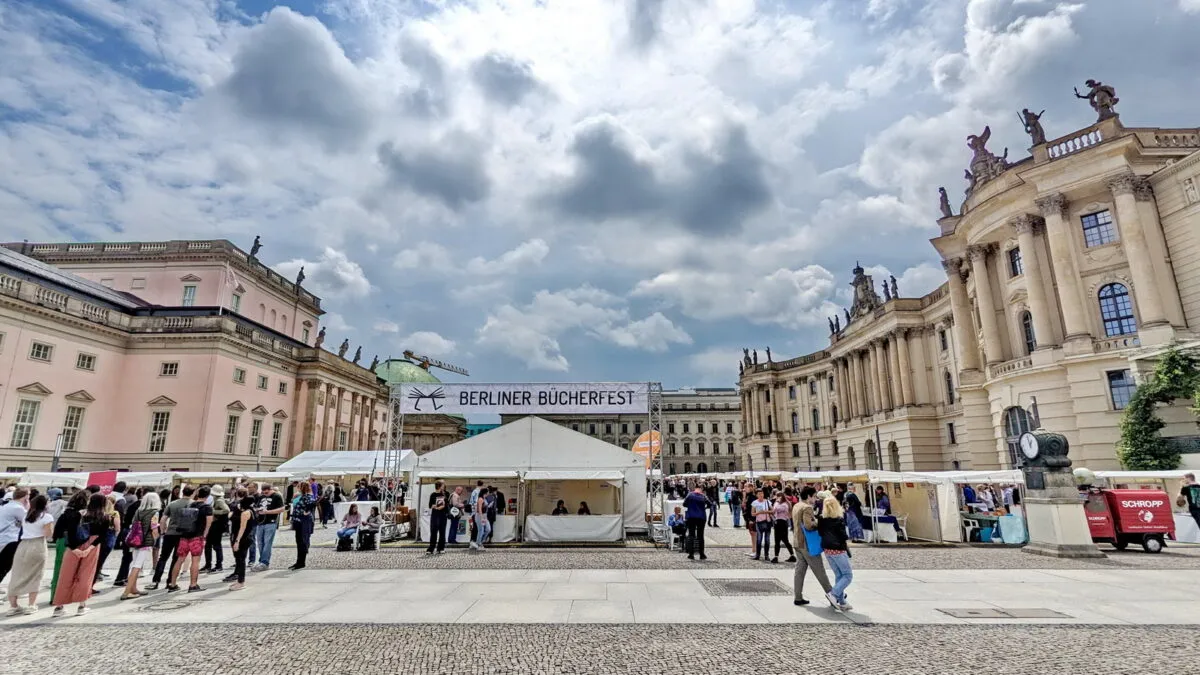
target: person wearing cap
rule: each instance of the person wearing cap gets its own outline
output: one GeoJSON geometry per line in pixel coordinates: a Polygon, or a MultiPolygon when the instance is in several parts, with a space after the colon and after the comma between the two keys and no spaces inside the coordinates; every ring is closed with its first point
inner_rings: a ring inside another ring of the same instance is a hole
{"type": "Polygon", "coordinates": [[[222,540],[228,528],[230,508],[224,497],[225,493],[223,486],[219,485],[213,485],[210,491],[211,506],[213,510],[213,523],[206,536],[203,572],[208,573],[223,572],[223,555],[222,540]],[[212,567],[212,559],[215,551],[216,567],[212,567]]]}
{"type": "Polygon", "coordinates": [[[52,487],[47,492],[47,497],[49,501],[47,512],[57,521],[67,506],[68,503],[64,496],[62,488],[52,487]]]}

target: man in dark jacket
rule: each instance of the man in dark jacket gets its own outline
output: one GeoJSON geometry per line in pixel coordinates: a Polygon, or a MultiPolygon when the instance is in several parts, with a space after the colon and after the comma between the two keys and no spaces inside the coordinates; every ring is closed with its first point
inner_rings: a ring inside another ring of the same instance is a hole
{"type": "Polygon", "coordinates": [[[688,558],[694,560],[697,550],[702,561],[707,559],[704,549],[704,530],[707,519],[707,513],[709,505],[709,500],[705,495],[702,487],[697,486],[694,491],[686,496],[684,501],[687,537],[689,543],[688,558]]]}
{"type": "Polygon", "coordinates": [[[717,520],[717,516],[719,505],[719,490],[717,481],[711,478],[705,491],[707,499],[709,500],[707,525],[714,527],[718,527],[717,520]]]}

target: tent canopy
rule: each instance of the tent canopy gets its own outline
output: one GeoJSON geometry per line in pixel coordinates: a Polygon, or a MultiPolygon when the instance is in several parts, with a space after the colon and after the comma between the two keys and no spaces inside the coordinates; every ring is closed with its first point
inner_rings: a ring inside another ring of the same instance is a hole
{"type": "Polygon", "coordinates": [[[117,482],[126,482],[127,488],[140,487],[169,487],[172,483],[176,474],[172,472],[123,472],[117,474],[117,482]]]}
{"type": "MultiPolygon", "coordinates": [[[[311,450],[303,452],[278,466],[277,471],[297,475],[369,475],[385,468],[384,464],[385,450],[347,451],[319,451],[311,450]]],[[[400,471],[409,471],[416,462],[416,454],[411,450],[401,450],[400,471]]]]}
{"type": "Polygon", "coordinates": [[[25,487],[55,487],[83,489],[87,487],[90,474],[85,472],[27,472],[18,480],[18,485],[25,487]]]}
{"type": "Polygon", "coordinates": [[[618,481],[624,479],[624,473],[616,470],[594,470],[584,471],[554,470],[544,471],[534,470],[525,472],[523,478],[528,481],[541,480],[614,480],[618,481]]]}
{"type": "Polygon", "coordinates": [[[420,473],[423,480],[472,478],[484,479],[515,478],[519,477],[519,472],[512,470],[449,470],[427,469],[423,468],[420,473]]]}

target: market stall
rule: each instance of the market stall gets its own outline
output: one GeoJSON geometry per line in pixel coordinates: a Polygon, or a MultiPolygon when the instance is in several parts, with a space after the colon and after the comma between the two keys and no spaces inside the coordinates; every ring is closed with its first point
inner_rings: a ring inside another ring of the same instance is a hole
{"type": "MultiPolygon", "coordinates": [[[[596,495],[597,504],[588,503],[594,518],[602,516],[605,523],[617,522],[622,538],[626,531],[645,531],[646,477],[644,457],[536,417],[526,417],[488,432],[439,449],[419,457],[414,468],[414,488],[421,490],[414,503],[420,505],[422,522],[427,522],[429,494],[433,481],[440,477],[446,480],[449,489],[468,482],[473,489],[476,478],[495,485],[506,495],[506,515],[514,516],[518,538],[522,537],[525,517],[549,514],[550,510],[529,510],[530,500],[541,509],[542,500],[555,489],[570,497],[596,495]],[[501,487],[501,472],[517,483],[501,487]]],[[[569,512],[573,515],[546,527],[534,526],[540,541],[578,541],[582,536],[609,535],[612,525],[600,528],[597,520],[575,520],[579,503],[572,503],[569,512]]],[[[423,523],[421,536],[427,538],[427,528],[423,523]]]]}
{"type": "MultiPolygon", "coordinates": [[[[285,472],[298,479],[313,477],[322,478],[336,477],[356,480],[360,478],[379,477],[384,468],[385,450],[343,451],[322,451],[310,450],[301,453],[278,466],[276,471],[285,472]]],[[[404,473],[409,472],[416,462],[417,456],[412,450],[402,450],[399,469],[404,473]]]]}
{"type": "MultiPolygon", "coordinates": [[[[937,488],[939,481],[926,474],[873,470],[820,471],[821,480],[831,483],[853,485],[863,507],[863,529],[869,541],[895,543],[902,539],[944,542],[943,530],[939,525],[941,517],[937,488]],[[889,501],[890,513],[877,506],[875,494],[880,487],[889,501]]],[[[811,473],[800,474],[806,480],[811,473]]]]}
{"type": "Polygon", "coordinates": [[[595,470],[583,471],[561,470],[526,471],[522,477],[525,483],[525,496],[524,539],[531,542],[582,541],[610,542],[624,540],[622,500],[624,473],[616,470],[595,470]],[[560,499],[569,511],[566,515],[551,515],[560,499]],[[586,505],[589,514],[578,513],[586,505]]]}
{"type": "MultiPolygon", "coordinates": [[[[419,507],[420,518],[419,533],[421,541],[429,541],[431,509],[428,502],[438,480],[442,480],[448,494],[461,487],[464,500],[468,499],[479,481],[484,481],[484,487],[495,487],[502,496],[505,504],[497,507],[497,515],[493,525],[492,541],[500,543],[515,541],[517,537],[517,508],[519,487],[519,472],[511,470],[440,470],[434,467],[421,472],[418,483],[414,484],[416,498],[413,502],[414,507],[419,507]]],[[[470,531],[468,514],[464,513],[459,521],[459,530],[455,539],[466,542],[470,531]]]]}
{"type": "Polygon", "coordinates": [[[992,470],[988,471],[961,471],[931,472],[919,474],[937,480],[937,497],[940,508],[940,525],[945,541],[1017,544],[1026,543],[1028,534],[1022,507],[1024,480],[1021,470],[992,470]],[[981,485],[991,486],[995,496],[990,504],[977,496],[981,485]],[[1005,486],[1012,486],[1012,505],[1004,505],[1004,490],[1005,486]],[[968,500],[971,493],[977,494],[974,501],[968,500]]]}

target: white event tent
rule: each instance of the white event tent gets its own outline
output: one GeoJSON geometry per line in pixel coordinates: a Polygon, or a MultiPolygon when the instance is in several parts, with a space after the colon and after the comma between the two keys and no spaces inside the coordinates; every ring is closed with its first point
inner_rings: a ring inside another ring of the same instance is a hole
{"type": "Polygon", "coordinates": [[[645,457],[537,417],[526,417],[483,434],[463,440],[418,457],[413,473],[414,505],[420,507],[420,532],[422,540],[429,540],[429,496],[437,479],[445,479],[448,490],[461,485],[467,493],[479,479],[505,493],[507,509],[497,517],[493,541],[510,541],[523,531],[525,541],[620,541],[627,531],[646,531],[646,478],[645,457]],[[550,514],[559,498],[566,503],[570,515],[554,516],[550,514]],[[593,515],[575,515],[580,503],[586,501],[593,515]]]}
{"type": "MultiPolygon", "coordinates": [[[[294,478],[356,476],[380,476],[385,469],[384,462],[385,450],[344,451],[324,451],[310,450],[301,453],[278,466],[276,471],[290,473],[294,478]]],[[[401,450],[400,471],[408,473],[415,464],[416,456],[412,450],[401,450]]]]}

